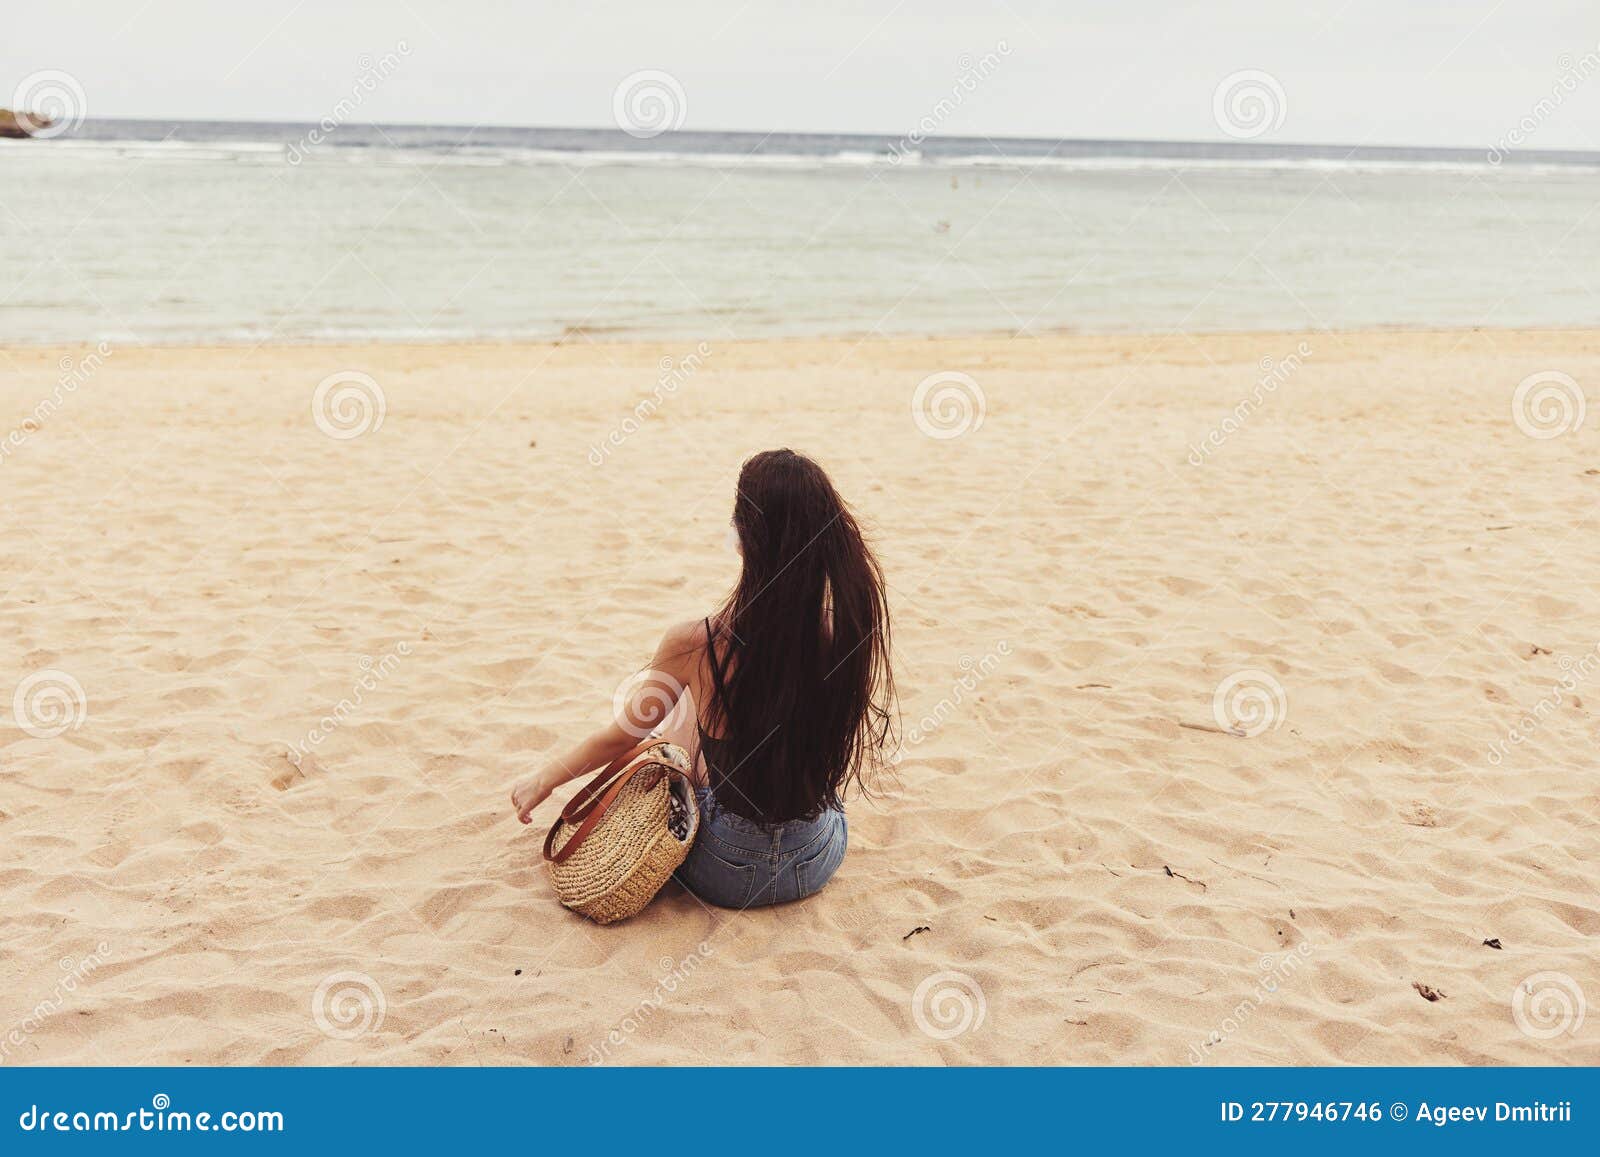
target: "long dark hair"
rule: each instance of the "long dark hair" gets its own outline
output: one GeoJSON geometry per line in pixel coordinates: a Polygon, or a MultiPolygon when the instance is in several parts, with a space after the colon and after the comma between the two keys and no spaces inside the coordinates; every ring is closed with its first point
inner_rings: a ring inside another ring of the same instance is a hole
{"type": "Polygon", "coordinates": [[[739,478],[732,522],[744,557],[741,578],[726,602],[712,619],[709,652],[713,677],[705,722],[720,737],[709,780],[721,807],[750,819],[769,824],[812,817],[825,808],[842,806],[842,796],[851,781],[864,788],[893,746],[896,714],[890,655],[890,626],[883,573],[850,510],[820,466],[803,455],[786,449],[758,453],[745,462],[739,478]]]}

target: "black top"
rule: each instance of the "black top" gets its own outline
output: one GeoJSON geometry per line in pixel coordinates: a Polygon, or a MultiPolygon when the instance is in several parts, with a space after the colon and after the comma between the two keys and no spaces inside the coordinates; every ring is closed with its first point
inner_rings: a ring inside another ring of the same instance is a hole
{"type": "MultiPolygon", "coordinates": [[[[697,718],[701,756],[706,764],[708,783],[714,783],[716,776],[723,772],[717,753],[728,741],[710,736],[706,731],[701,720],[697,718]]],[[[705,623],[708,639],[708,652],[715,694],[720,702],[726,703],[723,697],[725,684],[723,667],[717,656],[716,637],[707,617],[705,623]]]]}

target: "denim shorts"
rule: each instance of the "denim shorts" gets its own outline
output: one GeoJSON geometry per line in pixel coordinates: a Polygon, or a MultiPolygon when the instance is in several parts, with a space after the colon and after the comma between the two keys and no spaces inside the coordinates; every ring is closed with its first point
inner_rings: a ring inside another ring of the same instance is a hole
{"type": "Polygon", "coordinates": [[[722,907],[741,909],[803,899],[821,890],[841,864],[846,851],[848,827],[843,811],[825,810],[818,818],[767,826],[723,810],[708,787],[695,789],[701,817],[698,836],[674,877],[703,901],[722,907]]]}

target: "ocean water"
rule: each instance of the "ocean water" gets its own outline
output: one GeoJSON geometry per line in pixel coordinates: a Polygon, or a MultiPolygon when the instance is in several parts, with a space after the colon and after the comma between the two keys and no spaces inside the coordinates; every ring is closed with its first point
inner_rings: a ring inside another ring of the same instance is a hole
{"type": "Polygon", "coordinates": [[[906,152],[904,143],[881,137],[676,133],[640,140],[615,131],[344,126],[314,145],[309,126],[90,121],[68,138],[0,145],[0,341],[251,341],[604,337],[720,339],[762,336],[1349,328],[1379,326],[1556,326],[1600,323],[1600,154],[1514,154],[1495,165],[1483,151],[941,138],[906,152]]]}

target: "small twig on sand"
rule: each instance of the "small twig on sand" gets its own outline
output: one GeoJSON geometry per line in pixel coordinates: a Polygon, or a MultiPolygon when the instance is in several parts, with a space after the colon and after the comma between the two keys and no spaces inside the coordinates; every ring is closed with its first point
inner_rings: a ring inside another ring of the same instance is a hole
{"type": "Polygon", "coordinates": [[[915,935],[924,932],[931,931],[931,926],[917,926],[902,937],[903,941],[908,940],[915,935]]]}
{"type": "Polygon", "coordinates": [[[1164,872],[1168,877],[1180,879],[1200,886],[1203,890],[1207,890],[1207,886],[1204,882],[1192,879],[1179,873],[1174,872],[1169,866],[1163,865],[1164,872]]]}

